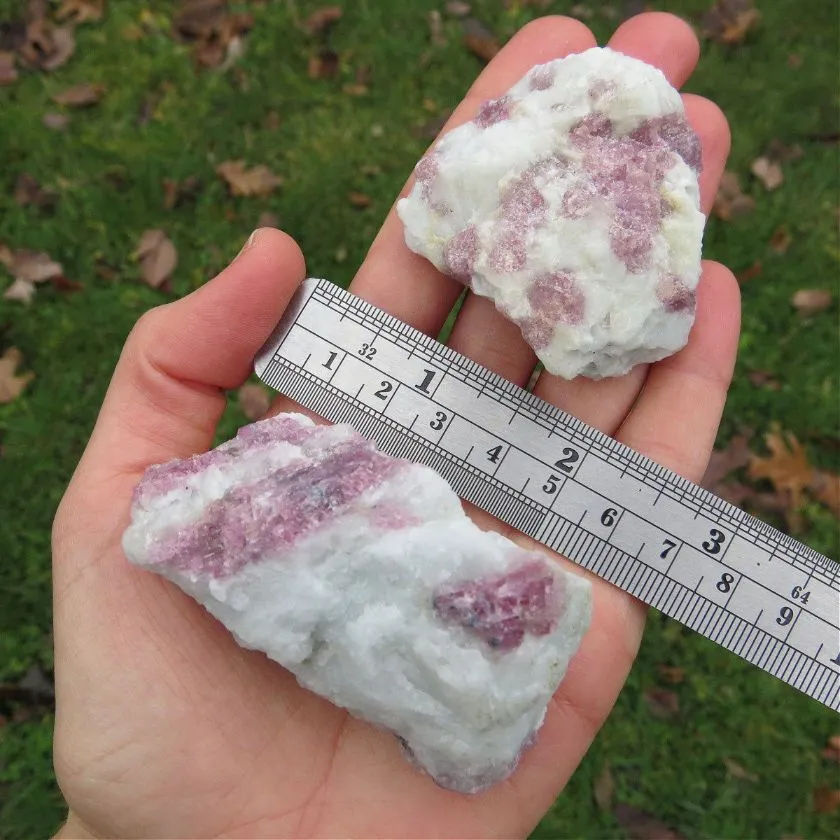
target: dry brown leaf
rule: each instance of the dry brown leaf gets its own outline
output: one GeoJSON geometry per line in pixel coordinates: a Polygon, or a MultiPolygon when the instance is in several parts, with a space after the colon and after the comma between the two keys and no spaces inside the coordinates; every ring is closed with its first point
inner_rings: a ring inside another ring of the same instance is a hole
{"type": "Polygon", "coordinates": [[[458,18],[468,16],[472,10],[470,4],[461,0],[449,0],[445,5],[445,11],[449,16],[458,18]]]}
{"type": "Polygon", "coordinates": [[[57,27],[52,32],[53,50],[50,55],[41,62],[41,68],[49,72],[58,69],[68,62],[74,53],[76,48],[75,37],[72,27],[57,27]]]}
{"type": "Polygon", "coordinates": [[[618,802],[612,812],[615,818],[631,840],[685,840],[684,835],[670,828],[659,819],[648,813],[625,803],[618,802]]]}
{"type": "Polygon", "coordinates": [[[164,200],[163,205],[165,210],[170,210],[196,200],[203,188],[201,180],[196,176],[188,176],[182,181],[167,178],[163,180],[164,200]]]}
{"type": "Polygon", "coordinates": [[[570,15],[580,20],[588,20],[593,18],[595,14],[594,10],[590,7],[584,4],[579,3],[572,6],[569,12],[570,15]]]}
{"type": "Polygon", "coordinates": [[[814,810],[820,813],[833,813],[840,808],[840,789],[833,789],[823,786],[814,790],[813,794],[814,810]]]}
{"type": "Polygon", "coordinates": [[[169,278],[176,267],[178,262],[177,249],[162,229],[149,229],[143,233],[134,255],[140,262],[140,268],[143,282],[153,288],[159,288],[169,278]]]}
{"type": "Polygon", "coordinates": [[[821,753],[822,757],[827,760],[838,763],[840,763],[840,735],[836,735],[830,737],[821,753]]]}
{"type": "Polygon", "coordinates": [[[27,173],[21,173],[17,179],[14,191],[14,199],[19,206],[34,205],[40,209],[47,210],[54,207],[59,197],[56,191],[49,189],[44,189],[35,178],[27,173]]]}
{"type": "Polygon", "coordinates": [[[331,6],[323,7],[315,11],[308,16],[303,25],[305,30],[311,35],[321,34],[324,33],[343,17],[343,9],[337,5],[331,6]]]}
{"type": "MultiPolygon", "coordinates": [[[[809,491],[813,497],[840,518],[840,475],[826,471],[815,469],[809,487],[809,491]]],[[[837,748],[840,749],[840,743],[837,748]]]]}
{"type": "Polygon", "coordinates": [[[347,95],[356,97],[363,96],[370,92],[367,85],[358,83],[347,83],[342,88],[342,92],[347,95]]]}
{"type": "Polygon", "coordinates": [[[351,205],[359,209],[363,209],[371,206],[372,202],[371,197],[361,192],[354,191],[348,194],[348,200],[351,205]]]}
{"type": "Polygon", "coordinates": [[[35,252],[26,250],[14,251],[4,249],[0,256],[0,260],[6,267],[15,279],[19,279],[35,284],[47,281],[63,274],[62,265],[56,262],[45,252],[35,252]]]}
{"type": "Polygon", "coordinates": [[[441,13],[437,10],[431,10],[428,15],[428,22],[430,34],[430,40],[433,46],[444,46],[448,43],[443,31],[443,22],[441,13]]]}
{"type": "Polygon", "coordinates": [[[3,292],[3,298],[7,300],[17,301],[29,304],[36,290],[35,285],[29,281],[18,278],[3,292]]]}
{"type": "Polygon", "coordinates": [[[232,196],[265,196],[273,192],[275,188],[282,184],[282,178],[274,174],[264,165],[259,165],[247,170],[244,160],[229,160],[217,166],[216,171],[226,182],[232,196]]]}
{"type": "Polygon", "coordinates": [[[7,86],[12,84],[18,79],[18,73],[15,64],[15,53],[4,51],[0,51],[0,86],[7,86]]]}
{"type": "Polygon", "coordinates": [[[682,667],[663,664],[658,664],[657,670],[662,679],[671,684],[679,684],[683,682],[685,677],[685,671],[682,667]]]}
{"type": "Polygon", "coordinates": [[[0,405],[9,403],[18,397],[27,385],[34,377],[34,373],[17,374],[16,372],[23,359],[21,351],[14,347],[10,347],[0,357],[0,405]]]}
{"type": "Polygon", "coordinates": [[[716,449],[712,453],[705,473],[700,486],[712,490],[734,471],[745,467],[749,464],[752,454],[749,448],[749,443],[752,433],[746,432],[732,437],[725,449],[716,449]]]}
{"type": "Polygon", "coordinates": [[[463,34],[462,41],[465,47],[478,58],[485,62],[489,62],[500,51],[500,44],[493,32],[476,18],[466,18],[462,23],[463,34]]]}
{"type": "Polygon", "coordinates": [[[271,399],[270,395],[263,387],[256,383],[246,383],[238,389],[237,397],[239,406],[245,416],[248,420],[255,421],[264,417],[270,407],[271,399]]]}
{"type": "Polygon", "coordinates": [[[599,809],[604,812],[608,812],[612,810],[615,791],[615,784],[609,763],[605,763],[593,786],[593,797],[599,809]]]}
{"type": "Polygon", "coordinates": [[[770,371],[759,369],[755,369],[747,371],[747,377],[749,381],[754,387],[767,389],[773,391],[779,391],[781,387],[780,383],[770,371]]]}
{"type": "Polygon", "coordinates": [[[739,284],[743,284],[752,280],[761,275],[763,271],[763,264],[759,259],[751,265],[735,274],[737,280],[739,284]]]}
{"type": "Polygon", "coordinates": [[[758,782],[760,777],[749,771],[741,765],[728,757],[724,757],[723,762],[729,776],[736,779],[753,782],[758,782]]]}
{"type": "Polygon", "coordinates": [[[740,180],[736,173],[729,171],[725,171],[722,176],[712,211],[716,216],[725,221],[730,221],[734,219],[751,213],[755,208],[755,200],[750,196],[743,193],[741,189],[740,180]]]}
{"type": "Polygon", "coordinates": [[[71,87],[51,97],[53,101],[59,104],[72,107],[82,107],[91,106],[99,102],[105,93],[105,87],[100,84],[82,83],[71,87]]]}
{"type": "Polygon", "coordinates": [[[43,115],[42,121],[43,125],[50,130],[61,131],[67,127],[70,121],[69,115],[56,112],[48,112],[43,115]]]}
{"type": "Polygon", "coordinates": [[[832,304],[833,300],[833,296],[831,291],[827,289],[800,289],[792,296],[791,303],[801,316],[810,316],[822,312],[829,308],[832,304]]]}
{"type": "Polygon", "coordinates": [[[787,227],[783,225],[777,228],[772,235],[769,244],[772,250],[781,256],[786,253],[792,243],[792,237],[787,227]]]}
{"type": "Polygon", "coordinates": [[[765,156],[761,156],[753,161],[751,165],[751,171],[753,175],[757,177],[768,191],[772,191],[778,188],[784,183],[784,174],[781,166],[779,162],[770,158],[765,156]]]}
{"type": "Polygon", "coordinates": [[[279,227],[279,219],[276,214],[268,211],[263,211],[258,218],[256,227],[261,228],[266,227],[275,228],[279,227]]]}
{"type": "Polygon", "coordinates": [[[813,479],[813,469],[802,446],[792,433],[784,433],[777,428],[765,435],[765,442],[771,454],[767,457],[750,456],[749,473],[753,479],[768,479],[777,491],[788,495],[790,509],[801,508],[803,491],[808,488],[813,479]]]}
{"type": "Polygon", "coordinates": [[[187,39],[197,39],[209,37],[221,26],[228,13],[227,6],[227,0],[183,0],[173,24],[177,33],[187,39]]]}
{"type": "Polygon", "coordinates": [[[760,13],[753,7],[753,0],[716,0],[713,6],[703,17],[701,26],[703,35],[719,43],[730,45],[742,43],[750,30],[754,28],[760,19],[760,13]]]}
{"type": "Polygon", "coordinates": [[[669,719],[675,716],[679,711],[679,697],[675,692],[661,688],[655,687],[648,690],[643,693],[643,698],[651,714],[658,719],[669,719]]]}
{"type": "Polygon", "coordinates": [[[316,55],[310,56],[308,63],[307,74],[309,78],[314,80],[325,79],[331,79],[335,77],[339,68],[339,57],[337,53],[328,49],[323,49],[316,55]]]}
{"type": "Polygon", "coordinates": [[[55,15],[58,20],[70,19],[74,24],[82,24],[91,21],[97,21],[103,19],[105,0],[63,0],[62,4],[56,12],[55,15]]]}

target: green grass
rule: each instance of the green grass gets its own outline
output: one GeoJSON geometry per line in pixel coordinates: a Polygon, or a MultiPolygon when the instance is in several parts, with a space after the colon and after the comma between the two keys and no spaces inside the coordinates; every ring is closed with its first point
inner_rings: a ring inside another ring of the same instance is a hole
{"type": "MultiPolygon", "coordinates": [[[[85,289],[72,295],[41,287],[32,306],[0,300],[0,349],[20,347],[37,378],[19,400],[0,408],[0,570],[0,682],[14,682],[33,664],[51,668],[49,533],[53,513],[84,445],[122,342],[138,315],[168,297],[143,286],[130,256],[143,229],[163,226],[178,246],[180,258],[172,293],[180,296],[201,284],[233,256],[264,210],[272,212],[305,249],[311,273],[347,284],[401,184],[427,143],[422,126],[456,104],[480,66],[460,45],[455,22],[447,22],[448,46],[429,49],[426,13],[444,4],[435,0],[360,0],[348,4],[330,43],[344,58],[338,79],[313,82],[305,73],[313,44],[293,26],[293,9],[303,18],[316,2],[270,3],[253,8],[256,23],[236,72],[195,72],[188,49],[169,38],[171,3],[119,0],[102,23],[79,28],[77,53],[68,65],[52,75],[25,73],[16,85],[0,90],[0,243],[50,252],[85,289]],[[220,161],[238,157],[267,165],[285,178],[285,186],[268,199],[230,199],[213,170],[220,161]],[[49,132],[40,122],[54,92],[79,82],[102,82],[108,94],[97,108],[73,111],[67,133],[49,132]],[[15,205],[12,186],[23,171],[61,193],[52,215],[15,205]],[[199,176],[206,186],[195,203],[164,211],[162,179],[199,176]],[[341,91],[359,66],[370,66],[369,94],[352,98],[341,91]],[[369,209],[356,210],[344,198],[353,189],[373,197],[369,209]],[[142,16],[150,32],[136,43],[123,36],[142,16]],[[151,122],[137,122],[145,101],[153,101],[151,122]],[[96,272],[103,263],[115,268],[114,280],[96,272]],[[380,167],[378,174],[364,175],[366,164],[380,167]]],[[[711,220],[705,253],[739,271],[760,260],[764,272],[745,285],[741,355],[722,430],[722,440],[744,424],[762,434],[775,420],[805,442],[812,462],[837,470],[837,310],[803,321],[788,302],[798,288],[834,285],[839,264],[837,146],[808,138],[837,131],[837,17],[825,0],[776,0],[762,4],[763,22],[741,47],[708,46],[689,89],[716,99],[730,118],[734,137],[731,164],[758,203],[757,212],[731,225],[711,220]],[[749,164],[773,138],[804,147],[804,157],[787,165],[785,186],[770,194],[749,177],[749,164]],[[780,384],[778,391],[755,388],[745,374],[757,369],[770,371],[780,384]],[[793,237],[786,255],[774,254],[768,241],[781,224],[793,237]],[[796,69],[787,64],[792,53],[802,60],[796,69]]],[[[819,785],[837,786],[837,769],[818,755],[827,737],[838,732],[835,715],[670,621],[653,615],[639,660],[615,710],[580,769],[536,833],[539,837],[622,837],[622,830],[592,799],[592,785],[606,761],[611,765],[619,799],[649,811],[690,837],[829,837],[838,829],[836,817],[813,813],[810,792],[819,785]],[[643,692],[660,682],[659,663],[683,667],[678,716],[655,720],[643,700],[643,692]],[[732,759],[760,777],[756,782],[728,777],[723,760],[732,759]]],[[[64,810],[50,767],[50,715],[0,727],[0,835],[8,840],[46,835],[57,827],[64,810]]],[[[526,5],[474,0],[475,12],[506,38],[535,13],[526,5]]],[[[809,507],[807,542],[836,557],[838,523],[827,511],[809,507]]],[[[696,18],[710,0],[675,0],[658,6],[696,18]]],[[[602,40],[614,25],[593,1],[591,25],[602,40]]],[[[0,21],[13,16],[23,3],[0,0],[0,21]]],[[[243,419],[231,408],[223,426],[227,433],[243,419]]],[[[551,11],[566,11],[573,3],[554,2],[551,11]]]]}

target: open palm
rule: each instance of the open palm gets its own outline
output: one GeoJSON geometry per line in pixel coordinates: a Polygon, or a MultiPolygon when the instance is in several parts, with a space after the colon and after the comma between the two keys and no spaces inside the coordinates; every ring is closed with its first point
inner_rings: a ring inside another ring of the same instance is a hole
{"type": "MultiPolygon", "coordinates": [[[[612,707],[637,651],[644,622],[644,606],[613,586],[594,578],[593,624],[552,703],[537,742],[508,781],[474,797],[446,791],[406,763],[395,740],[301,688],[290,674],[260,654],[239,648],[225,629],[173,585],[129,566],[120,547],[133,489],[146,466],[208,449],[223,407],[225,389],[236,388],[247,377],[254,354],[268,336],[305,272],[300,250],[285,234],[264,228],[222,274],[185,299],[152,311],[141,319],[126,344],[92,437],[55,519],[54,559],[57,717],[55,748],[57,775],[72,812],[64,836],[389,836],[520,836],[529,833],[567,781],[612,707]]],[[[687,348],[668,360],[612,380],[568,382],[543,374],[536,387],[537,394],[691,479],[698,479],[706,466],[730,380],[738,332],[738,288],[726,268],[707,262],[698,292],[698,317],[687,348]]],[[[392,211],[353,282],[352,291],[429,334],[437,334],[461,288],[407,249],[392,211]]],[[[451,120],[448,129],[471,118],[482,100],[500,95],[532,66],[595,45],[589,29],[569,18],[542,18],[522,30],[485,70],[451,120]]],[[[468,295],[451,335],[451,346],[520,385],[529,381],[536,360],[515,326],[502,318],[487,300],[468,295]]],[[[658,66],[675,85],[682,85],[694,68],[699,48],[690,27],[667,14],[644,14],[621,25],[609,45],[658,66]]],[[[686,111],[703,144],[702,203],[707,213],[729,148],[726,120],[712,102],[687,94],[686,111]]],[[[483,528],[506,527],[478,511],[470,511],[483,528]]],[[[274,410],[291,408],[281,397],[274,410]]]]}

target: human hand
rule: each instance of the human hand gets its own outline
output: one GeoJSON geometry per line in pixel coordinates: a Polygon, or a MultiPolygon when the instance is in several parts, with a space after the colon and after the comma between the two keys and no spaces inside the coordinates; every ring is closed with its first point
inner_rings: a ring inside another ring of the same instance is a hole
{"type": "MultiPolygon", "coordinates": [[[[172,584],[128,565],[119,542],[129,519],[130,495],[147,466],[208,449],[224,404],[223,390],[237,388],[249,374],[253,356],[276,324],[304,274],[303,258],[294,242],[277,231],[263,229],[221,275],[185,299],[151,311],[141,319],[126,344],[91,439],[57,513],[54,530],[54,595],[57,716],[55,746],[56,774],[72,811],[62,836],[418,836],[525,836],[545,813],[578,764],[612,707],[637,651],[646,613],[642,603],[593,576],[594,613],[591,627],[552,703],[536,743],[509,780],[473,797],[443,790],[404,760],[396,740],[299,687],[292,675],[259,653],[242,650],[222,626],[172,584]]],[[[729,270],[707,261],[698,292],[697,319],[686,349],[665,361],[612,380],[568,382],[543,374],[535,393],[694,481],[703,475],[732,373],[738,333],[738,289],[729,270]]],[[[352,291],[429,334],[436,335],[462,288],[404,247],[401,224],[392,210],[353,283],[352,291]]],[[[545,18],[523,29],[484,71],[446,128],[470,119],[481,101],[501,94],[533,65],[594,46],[592,33],[576,20],[545,18]]],[[[486,299],[468,295],[451,335],[451,346],[520,385],[528,382],[536,360],[519,333],[486,299]]],[[[668,14],[644,14],[621,25],[609,45],[660,67],[674,85],[683,84],[695,66],[699,48],[690,27],[668,14]]],[[[709,211],[728,150],[728,128],[718,108],[700,97],[685,96],[687,113],[703,142],[702,206],[709,211]]],[[[509,529],[478,510],[470,512],[483,528],[509,529]]],[[[274,410],[293,408],[281,397],[274,410]]]]}

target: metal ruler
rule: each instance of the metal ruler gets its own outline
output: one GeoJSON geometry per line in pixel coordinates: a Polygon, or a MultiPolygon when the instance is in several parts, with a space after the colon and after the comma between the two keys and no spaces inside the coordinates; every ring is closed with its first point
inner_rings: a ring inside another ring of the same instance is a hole
{"type": "Polygon", "coordinates": [[[255,359],[255,371],[264,382],[331,422],[347,422],[391,455],[426,464],[441,474],[461,497],[833,709],[840,712],[840,565],[565,413],[328,281],[306,280],[272,336],[255,359]]]}

